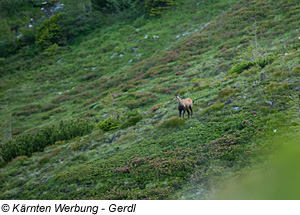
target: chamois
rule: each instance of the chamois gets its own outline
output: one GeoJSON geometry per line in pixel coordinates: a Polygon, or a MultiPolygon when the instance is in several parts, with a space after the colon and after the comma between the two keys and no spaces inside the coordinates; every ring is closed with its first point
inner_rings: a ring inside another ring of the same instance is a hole
{"type": "Polygon", "coordinates": [[[176,97],[178,101],[178,107],[179,113],[179,117],[181,117],[182,110],[183,112],[183,119],[184,117],[185,112],[186,110],[188,114],[188,118],[190,118],[190,114],[189,109],[191,112],[191,117],[193,114],[192,107],[193,101],[189,98],[181,100],[179,96],[179,93],[176,97]]]}

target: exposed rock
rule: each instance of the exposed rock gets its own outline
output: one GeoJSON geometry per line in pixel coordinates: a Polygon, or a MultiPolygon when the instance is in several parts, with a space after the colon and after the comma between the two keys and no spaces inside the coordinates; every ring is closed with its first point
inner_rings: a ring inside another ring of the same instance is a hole
{"type": "Polygon", "coordinates": [[[181,35],[183,36],[190,35],[190,33],[188,32],[186,32],[181,35]]]}
{"type": "Polygon", "coordinates": [[[51,13],[55,13],[63,8],[64,4],[60,4],[60,2],[56,2],[52,8],[50,10],[51,13]]]}
{"type": "Polygon", "coordinates": [[[118,53],[114,53],[110,58],[110,59],[114,58],[117,54],[118,53]]]}
{"type": "Polygon", "coordinates": [[[208,26],[211,22],[206,23],[204,26],[201,27],[201,31],[208,26]]]}
{"type": "Polygon", "coordinates": [[[112,143],[113,142],[116,140],[117,140],[117,136],[115,133],[113,136],[108,138],[107,141],[108,143],[112,143]]]}

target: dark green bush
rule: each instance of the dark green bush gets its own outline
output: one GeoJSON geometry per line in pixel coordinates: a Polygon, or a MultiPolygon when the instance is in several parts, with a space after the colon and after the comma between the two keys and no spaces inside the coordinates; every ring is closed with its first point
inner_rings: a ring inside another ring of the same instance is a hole
{"type": "Polygon", "coordinates": [[[155,94],[147,92],[145,93],[136,93],[128,96],[132,96],[127,98],[130,98],[130,100],[126,100],[125,103],[126,106],[130,109],[138,108],[138,107],[153,103],[158,100],[158,98],[155,94]]]}
{"type": "Polygon", "coordinates": [[[97,125],[101,130],[106,131],[117,129],[121,123],[119,120],[113,118],[113,117],[109,117],[103,121],[98,123],[97,125]]]}
{"type": "Polygon", "coordinates": [[[145,0],[145,9],[147,13],[151,16],[158,16],[162,15],[163,11],[171,8],[175,5],[175,1],[173,0],[145,0]]]}
{"type": "Polygon", "coordinates": [[[137,124],[142,118],[142,116],[140,115],[136,115],[138,116],[133,116],[131,117],[119,126],[121,127],[119,128],[125,128],[133,126],[137,124]]]}
{"type": "Polygon", "coordinates": [[[46,20],[45,21],[41,26],[36,29],[35,39],[35,43],[39,48],[44,49],[51,47],[53,44],[62,45],[65,43],[66,39],[65,32],[65,28],[61,26],[60,22],[62,14],[55,14],[57,15],[52,15],[50,19],[46,20]]]}
{"type": "Polygon", "coordinates": [[[274,60],[274,57],[267,57],[265,58],[257,59],[257,60],[253,62],[257,64],[262,68],[263,68],[267,65],[271,64],[274,60]]]}
{"type": "Polygon", "coordinates": [[[229,74],[239,74],[243,72],[244,70],[248,69],[254,65],[255,65],[255,63],[250,61],[242,61],[244,62],[240,62],[236,64],[229,70],[229,74]]]}
{"type": "Polygon", "coordinates": [[[132,7],[136,4],[135,2],[137,1],[133,0],[92,0],[93,5],[94,9],[98,10],[105,13],[112,13],[119,12],[130,7],[132,7]]]}
{"type": "Polygon", "coordinates": [[[137,110],[130,110],[127,112],[127,116],[128,118],[139,115],[140,112],[137,110]]]}
{"type": "Polygon", "coordinates": [[[19,156],[25,155],[26,156],[31,156],[33,152],[38,152],[42,151],[45,147],[53,144],[57,141],[68,140],[72,139],[78,136],[82,136],[91,132],[94,126],[94,124],[89,120],[79,120],[73,121],[66,121],[68,122],[61,121],[59,125],[44,128],[35,133],[20,135],[15,139],[10,140],[1,144],[1,155],[4,161],[7,162],[19,156]]]}
{"type": "Polygon", "coordinates": [[[23,7],[34,6],[38,6],[40,2],[33,0],[1,0],[0,3],[0,7],[1,13],[3,13],[5,15],[12,15],[16,13],[21,11],[23,7]]]}
{"type": "Polygon", "coordinates": [[[185,122],[183,118],[176,117],[172,117],[172,118],[164,120],[163,122],[159,124],[159,127],[162,128],[174,128],[179,127],[185,124],[183,123],[185,122]]]}

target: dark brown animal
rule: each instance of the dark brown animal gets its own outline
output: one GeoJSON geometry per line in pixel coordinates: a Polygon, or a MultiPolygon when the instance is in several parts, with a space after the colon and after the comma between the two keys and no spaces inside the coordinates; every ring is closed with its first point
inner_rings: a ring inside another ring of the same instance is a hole
{"type": "Polygon", "coordinates": [[[191,112],[191,117],[193,114],[192,107],[193,103],[191,99],[190,98],[184,99],[181,100],[179,96],[178,94],[176,97],[178,101],[178,107],[179,113],[179,117],[181,117],[181,114],[183,110],[183,114],[182,115],[184,119],[184,117],[185,112],[186,110],[188,114],[188,118],[190,118],[190,110],[191,112]]]}

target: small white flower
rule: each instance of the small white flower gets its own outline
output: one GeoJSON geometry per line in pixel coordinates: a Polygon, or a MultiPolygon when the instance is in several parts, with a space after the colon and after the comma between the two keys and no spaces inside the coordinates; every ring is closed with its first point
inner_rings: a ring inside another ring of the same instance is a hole
{"type": "Polygon", "coordinates": [[[300,37],[297,38],[300,39],[300,37]]]}
{"type": "Polygon", "coordinates": [[[30,28],[32,28],[32,25],[27,26],[30,28]]]}
{"type": "Polygon", "coordinates": [[[285,53],[285,56],[289,55],[287,54],[289,53],[285,53]]]}
{"type": "Polygon", "coordinates": [[[276,132],[276,129],[272,130],[275,132],[276,132]]]}
{"type": "Polygon", "coordinates": [[[143,38],[146,39],[148,38],[148,35],[147,35],[143,38]]]}

